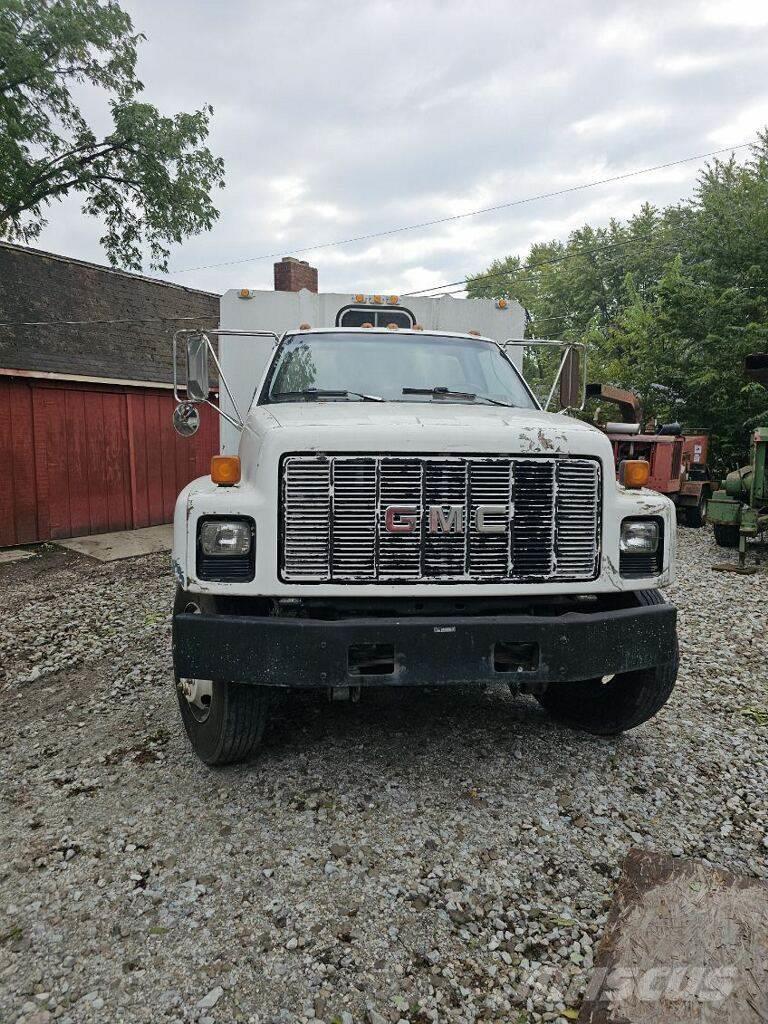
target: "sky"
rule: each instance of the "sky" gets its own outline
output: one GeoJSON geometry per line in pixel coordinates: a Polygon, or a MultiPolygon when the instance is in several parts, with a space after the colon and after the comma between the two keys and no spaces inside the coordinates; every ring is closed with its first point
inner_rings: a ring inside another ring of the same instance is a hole
{"type": "MultiPolygon", "coordinates": [[[[122,0],[146,40],[140,47],[138,74],[145,85],[144,98],[168,114],[212,104],[214,111],[209,147],[226,161],[226,188],[214,195],[221,216],[211,231],[173,247],[166,276],[174,282],[217,292],[233,287],[272,288],[272,255],[289,255],[310,246],[490,207],[747,142],[768,124],[768,2],[764,0],[601,0],[517,2],[431,0],[314,0],[122,0]]],[[[533,242],[565,237],[576,227],[630,217],[645,202],[663,206],[690,196],[704,161],[695,162],[450,223],[299,254],[319,268],[320,291],[403,293],[456,281],[510,254],[524,255],[533,242]]],[[[84,217],[74,196],[52,207],[36,247],[105,264],[98,221],[84,217]]],[[[84,109],[103,120],[103,97],[85,96],[84,109]]]]}

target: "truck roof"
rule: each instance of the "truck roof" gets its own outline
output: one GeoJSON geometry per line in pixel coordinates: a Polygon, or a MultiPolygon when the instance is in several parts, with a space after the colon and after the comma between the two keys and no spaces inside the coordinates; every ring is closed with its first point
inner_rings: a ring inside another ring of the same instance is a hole
{"type": "Polygon", "coordinates": [[[341,333],[350,334],[410,335],[419,336],[436,336],[454,338],[462,338],[467,340],[489,342],[496,344],[501,344],[494,339],[477,333],[447,331],[440,329],[427,329],[399,328],[395,330],[389,328],[377,327],[364,328],[360,327],[333,327],[303,328],[299,327],[285,331],[285,337],[300,334],[337,334],[341,333]]]}

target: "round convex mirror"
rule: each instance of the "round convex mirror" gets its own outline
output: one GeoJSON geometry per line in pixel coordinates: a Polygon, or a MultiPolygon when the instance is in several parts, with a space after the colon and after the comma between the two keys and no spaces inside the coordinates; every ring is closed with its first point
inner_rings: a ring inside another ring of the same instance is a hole
{"type": "Polygon", "coordinates": [[[198,431],[200,424],[200,415],[198,410],[193,403],[184,402],[177,405],[173,414],[173,424],[174,428],[179,435],[186,437],[194,435],[198,431]]]}

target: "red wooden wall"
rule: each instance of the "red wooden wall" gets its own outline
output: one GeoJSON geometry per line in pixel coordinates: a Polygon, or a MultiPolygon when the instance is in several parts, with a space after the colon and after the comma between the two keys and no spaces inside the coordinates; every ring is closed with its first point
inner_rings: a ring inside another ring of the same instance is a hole
{"type": "Polygon", "coordinates": [[[210,457],[219,451],[218,417],[210,407],[201,407],[201,428],[193,438],[181,438],[172,428],[173,397],[168,390],[42,380],[0,376],[0,547],[160,524],[171,522],[176,495],[191,479],[209,473],[210,457]]]}

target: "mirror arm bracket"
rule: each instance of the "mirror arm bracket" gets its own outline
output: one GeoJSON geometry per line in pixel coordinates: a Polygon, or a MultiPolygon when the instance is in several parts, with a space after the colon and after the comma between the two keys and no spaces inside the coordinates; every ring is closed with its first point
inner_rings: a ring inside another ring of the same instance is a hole
{"type": "Polygon", "coordinates": [[[182,396],[180,390],[178,367],[178,353],[179,339],[183,337],[200,336],[203,340],[216,368],[220,380],[234,411],[234,417],[223,411],[220,406],[205,397],[202,401],[213,409],[227,422],[238,430],[243,430],[244,422],[222,369],[217,355],[211,343],[210,336],[236,336],[269,337],[273,338],[275,347],[279,344],[280,338],[275,332],[269,331],[228,330],[220,329],[203,330],[185,328],[174,331],[172,351],[173,369],[173,393],[175,401],[180,404],[192,401],[188,393],[182,396]]]}
{"type": "Polygon", "coordinates": [[[559,340],[539,339],[508,339],[500,346],[505,350],[507,346],[520,348],[533,347],[556,347],[562,349],[563,353],[559,366],[544,407],[546,412],[549,408],[571,352],[578,351],[583,355],[583,370],[580,405],[576,409],[583,410],[586,403],[587,357],[587,348],[583,342],[568,342],[559,340]]]}

